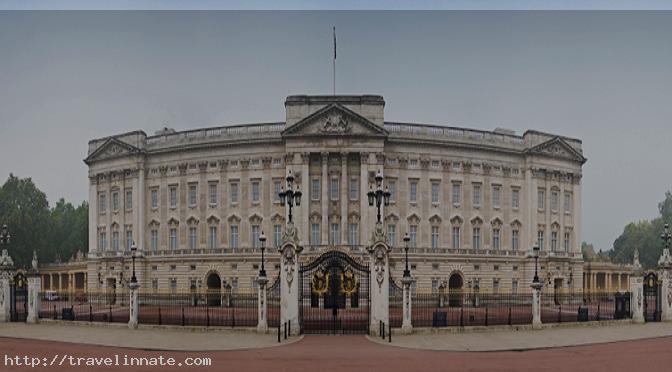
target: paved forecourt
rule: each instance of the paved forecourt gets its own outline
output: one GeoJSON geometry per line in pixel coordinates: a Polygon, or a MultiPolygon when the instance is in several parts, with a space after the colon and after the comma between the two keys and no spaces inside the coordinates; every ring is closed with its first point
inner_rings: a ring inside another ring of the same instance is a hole
{"type": "Polygon", "coordinates": [[[541,349],[636,340],[651,338],[668,337],[672,336],[672,323],[656,323],[636,324],[621,322],[615,322],[610,324],[588,323],[579,325],[573,324],[558,326],[552,326],[539,330],[524,329],[518,330],[490,328],[482,331],[464,332],[453,332],[441,331],[419,332],[409,335],[393,335],[391,345],[387,339],[383,340],[377,337],[369,337],[370,340],[378,343],[408,348],[434,350],[457,351],[497,351],[541,349]]]}
{"type": "Polygon", "coordinates": [[[262,348],[281,345],[298,340],[296,337],[277,343],[277,333],[259,334],[256,330],[233,329],[194,328],[142,326],[136,330],[130,330],[126,324],[95,324],[71,322],[43,322],[39,324],[13,323],[5,323],[0,325],[0,337],[55,341],[60,342],[142,349],[150,350],[200,351],[223,350],[232,350],[262,348]]]}

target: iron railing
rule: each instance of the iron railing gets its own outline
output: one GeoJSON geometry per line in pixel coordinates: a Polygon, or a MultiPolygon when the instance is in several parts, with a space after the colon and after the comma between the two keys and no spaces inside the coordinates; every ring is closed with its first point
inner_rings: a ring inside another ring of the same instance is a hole
{"type": "Polygon", "coordinates": [[[97,322],[129,322],[128,292],[124,291],[115,293],[113,292],[108,293],[102,292],[95,293],[40,291],[41,305],[38,314],[40,318],[52,319],[86,321],[97,322]]]}
{"type": "Polygon", "coordinates": [[[559,293],[550,292],[541,294],[541,317],[542,323],[555,323],[585,321],[597,321],[630,318],[630,296],[628,292],[605,292],[583,293],[559,293]]]}

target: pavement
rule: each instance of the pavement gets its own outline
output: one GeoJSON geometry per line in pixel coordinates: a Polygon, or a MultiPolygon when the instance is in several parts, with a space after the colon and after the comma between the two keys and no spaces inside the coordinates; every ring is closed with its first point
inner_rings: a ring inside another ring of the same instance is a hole
{"type": "MultiPolygon", "coordinates": [[[[14,323],[0,323],[0,337],[49,341],[148,350],[196,351],[217,351],[255,349],[282,346],[299,341],[302,337],[293,337],[278,344],[276,333],[260,334],[251,329],[227,329],[142,326],[136,330],[131,330],[124,324],[94,324],[79,322],[45,322],[38,324],[14,323]]],[[[672,336],[672,323],[648,323],[644,324],[614,323],[603,325],[596,324],[591,326],[571,326],[546,328],[541,330],[518,330],[497,328],[469,333],[449,332],[420,333],[409,335],[393,335],[391,343],[378,337],[355,336],[387,347],[392,346],[415,349],[454,351],[515,351],[552,348],[666,337],[672,336]]],[[[338,339],[344,336],[331,336],[338,339]]]]}
{"type": "Polygon", "coordinates": [[[250,330],[199,329],[172,327],[141,327],[135,330],[130,330],[126,324],[111,325],[74,322],[45,322],[38,324],[14,323],[0,323],[0,337],[52,341],[114,347],[133,348],[148,350],[201,351],[254,349],[277,346],[296,341],[300,338],[294,337],[277,343],[277,333],[260,334],[250,330]]]}
{"type": "Polygon", "coordinates": [[[643,324],[623,323],[612,323],[605,325],[599,324],[584,326],[551,327],[538,330],[503,330],[461,333],[453,333],[442,332],[401,335],[394,334],[391,343],[378,337],[367,337],[377,343],[406,348],[432,350],[455,351],[515,351],[541,349],[607,343],[665,337],[672,337],[672,323],[664,323],[660,322],[643,324]]]}
{"type": "MultiPolygon", "coordinates": [[[[326,336],[309,335],[301,339],[281,347],[240,350],[199,352],[159,351],[96,346],[82,344],[78,345],[49,341],[13,339],[0,337],[0,371],[14,372],[19,371],[102,372],[117,371],[140,372],[204,371],[280,372],[307,371],[334,372],[382,371],[387,372],[429,371],[512,372],[600,372],[665,371],[672,363],[672,337],[527,351],[484,352],[448,352],[391,347],[371,342],[361,336],[326,336]],[[125,362],[127,358],[146,359],[170,358],[177,362],[170,366],[159,364],[130,365],[125,362]],[[108,366],[97,363],[102,358],[110,358],[114,361],[118,356],[120,363],[108,366]],[[35,367],[26,365],[24,356],[40,363],[35,367]],[[200,358],[202,367],[193,367],[194,358],[200,358]],[[209,359],[205,365],[203,358],[209,359]]],[[[480,334],[485,338],[489,334],[480,334]]]]}

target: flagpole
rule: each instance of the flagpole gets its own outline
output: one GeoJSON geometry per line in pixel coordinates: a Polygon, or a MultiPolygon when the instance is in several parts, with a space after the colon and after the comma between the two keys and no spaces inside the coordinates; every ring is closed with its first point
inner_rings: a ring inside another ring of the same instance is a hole
{"type": "Polygon", "coordinates": [[[333,28],[334,53],[333,60],[333,94],[335,97],[335,88],[336,82],[335,84],[336,74],[336,42],[335,25],[333,28]]]}

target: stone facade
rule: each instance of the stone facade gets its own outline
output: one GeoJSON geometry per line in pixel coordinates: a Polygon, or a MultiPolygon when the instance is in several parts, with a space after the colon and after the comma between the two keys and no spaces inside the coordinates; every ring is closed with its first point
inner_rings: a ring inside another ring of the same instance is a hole
{"type": "MultiPolygon", "coordinates": [[[[384,121],[384,99],[379,96],[290,96],[285,100],[286,118],[284,122],[239,125],[178,132],[167,128],[151,136],[137,131],[90,141],[86,163],[89,167],[89,251],[87,257],[87,289],[107,291],[126,287],[131,275],[130,243],[138,244],[137,276],[143,290],[176,291],[220,285],[243,288],[255,287],[261,255],[256,239],[263,229],[270,248],[280,245],[287,214],[276,195],[285,185],[284,178],[291,170],[303,194],[301,204],[293,209],[304,259],[337,245],[368,261],[366,245],[370,244],[377,210],[369,205],[365,195],[379,170],[392,195],[391,205],[383,207],[382,218],[391,249],[390,270],[393,279],[400,282],[403,269],[403,234],[411,234],[410,262],[416,288],[431,291],[442,285],[467,289],[478,286],[481,291],[527,291],[534,274],[534,260],[529,257],[532,245],[541,241],[540,274],[553,287],[580,290],[583,286],[583,262],[581,252],[581,209],[582,145],[580,140],[529,130],[521,136],[507,130],[484,131],[449,127],[384,121]]],[[[268,249],[266,267],[270,281],[279,275],[280,259],[278,249],[268,249]]]]}

